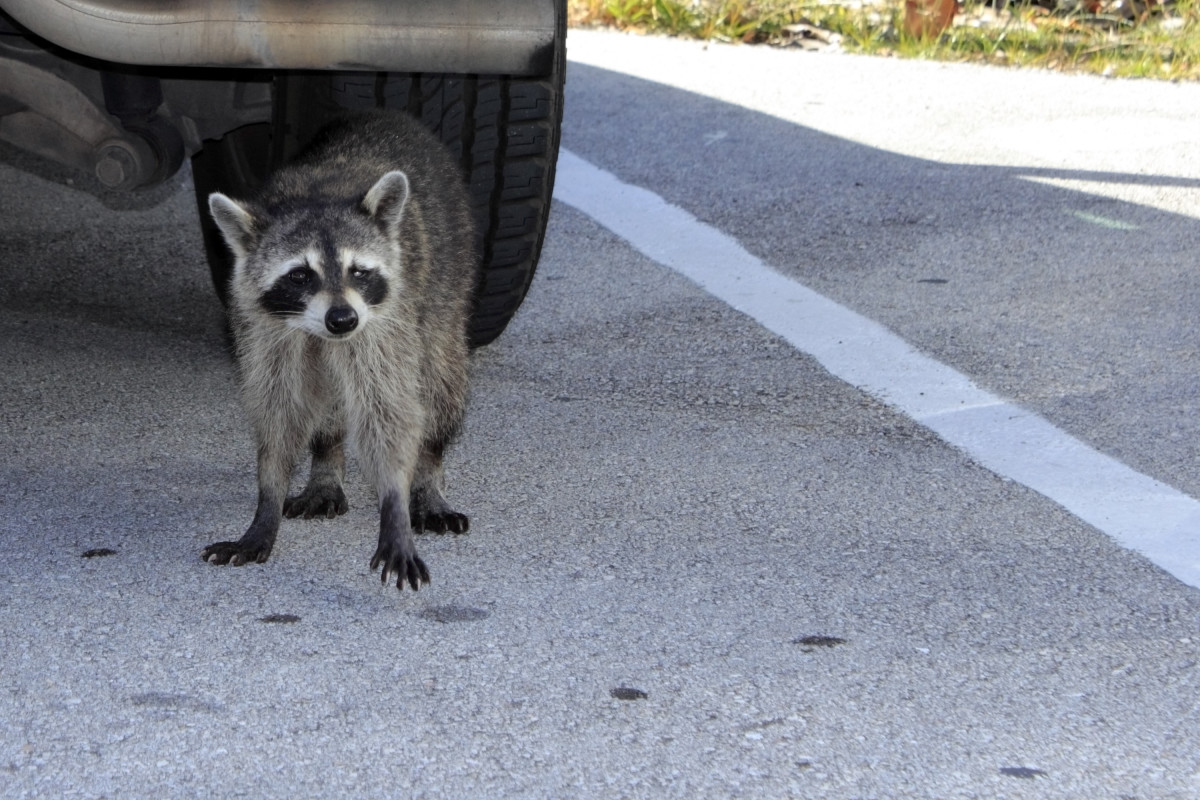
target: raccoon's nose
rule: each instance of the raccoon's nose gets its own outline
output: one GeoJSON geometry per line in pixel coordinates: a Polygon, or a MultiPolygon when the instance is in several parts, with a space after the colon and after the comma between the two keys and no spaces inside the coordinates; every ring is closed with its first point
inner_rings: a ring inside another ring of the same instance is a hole
{"type": "Polygon", "coordinates": [[[326,328],[332,333],[337,335],[349,333],[356,328],[358,321],[357,315],[353,308],[347,306],[335,307],[328,310],[325,319],[326,328]]]}

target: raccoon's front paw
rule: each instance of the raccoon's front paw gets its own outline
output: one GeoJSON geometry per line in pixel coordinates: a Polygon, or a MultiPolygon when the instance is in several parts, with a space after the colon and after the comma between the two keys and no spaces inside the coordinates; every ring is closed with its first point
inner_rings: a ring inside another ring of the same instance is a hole
{"type": "Polygon", "coordinates": [[[370,563],[372,571],[382,565],[381,582],[386,584],[393,573],[397,576],[396,587],[402,590],[406,580],[414,591],[419,590],[421,583],[430,584],[429,573],[424,563],[412,547],[385,541],[380,541],[378,548],[370,563]]]}
{"type": "Polygon", "coordinates": [[[305,520],[320,516],[331,519],[348,511],[348,503],[342,487],[335,486],[308,486],[299,494],[286,500],[283,506],[283,514],[291,519],[302,515],[305,520]]]}
{"type": "Polygon", "coordinates": [[[247,542],[239,540],[232,542],[217,542],[206,547],[202,552],[202,557],[206,562],[219,565],[230,564],[238,566],[253,562],[258,563],[263,563],[267,561],[272,549],[272,544],[263,542],[247,542]]]}

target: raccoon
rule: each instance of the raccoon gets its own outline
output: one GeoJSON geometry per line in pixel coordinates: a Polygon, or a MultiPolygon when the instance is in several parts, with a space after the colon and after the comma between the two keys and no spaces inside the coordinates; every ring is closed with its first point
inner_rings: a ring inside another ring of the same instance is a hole
{"type": "Polygon", "coordinates": [[[398,588],[429,583],[429,572],[416,551],[412,530],[466,533],[469,518],[451,508],[443,496],[443,453],[462,422],[468,386],[468,322],[477,273],[472,216],[461,172],[445,148],[419,122],[399,113],[375,112],[343,118],[324,128],[298,158],[275,173],[254,197],[238,202],[218,192],[209,196],[209,209],[234,257],[229,313],[241,392],[257,444],[258,502],[251,525],[238,541],[212,543],[201,552],[207,563],[240,565],[268,560],[283,517],[332,517],[346,512],[344,444],[348,434],[366,478],[377,490],[380,518],[378,545],[370,563],[385,585],[394,574],[398,588]],[[291,474],[307,443],[313,460],[307,485],[297,496],[287,497],[291,474]]]}

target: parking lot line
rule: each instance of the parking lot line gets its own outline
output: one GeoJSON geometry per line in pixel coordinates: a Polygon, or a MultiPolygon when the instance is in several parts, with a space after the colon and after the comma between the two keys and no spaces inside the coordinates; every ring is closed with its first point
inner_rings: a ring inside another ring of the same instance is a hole
{"type": "Polygon", "coordinates": [[[922,353],[879,324],[807,288],[764,264],[734,239],[646,189],[626,183],[565,149],[560,152],[554,198],[583,212],[649,258],[682,274],[705,290],[818,360],[829,372],[918,421],[992,471],[1039,492],[1187,584],[1200,589],[1200,501],[1143,474],[1098,451],[1032,413],[978,387],[969,377],[922,353]]]}

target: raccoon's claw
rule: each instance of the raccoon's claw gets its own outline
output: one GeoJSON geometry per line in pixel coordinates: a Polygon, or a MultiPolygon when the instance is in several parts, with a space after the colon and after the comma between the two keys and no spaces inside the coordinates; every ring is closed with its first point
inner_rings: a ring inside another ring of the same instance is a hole
{"type": "Polygon", "coordinates": [[[414,552],[407,553],[399,552],[393,546],[381,542],[370,564],[372,571],[382,564],[381,583],[386,584],[392,572],[397,575],[396,587],[403,590],[406,579],[412,590],[417,591],[422,583],[430,584],[429,573],[422,559],[414,552]]]}
{"type": "Polygon", "coordinates": [[[309,486],[298,495],[287,499],[283,506],[283,515],[291,519],[302,515],[305,520],[320,516],[331,519],[348,511],[348,503],[341,486],[315,488],[309,486]]]}
{"type": "Polygon", "coordinates": [[[427,487],[414,490],[409,508],[410,524],[413,529],[439,533],[452,532],[458,534],[465,533],[469,527],[469,518],[465,515],[454,511],[437,489],[427,487]]]}
{"type": "Polygon", "coordinates": [[[412,517],[411,524],[414,529],[437,533],[451,532],[457,534],[461,534],[467,532],[469,528],[469,519],[466,515],[452,511],[442,513],[431,513],[412,517]]]}
{"type": "Polygon", "coordinates": [[[271,545],[259,543],[244,543],[240,541],[234,542],[218,542],[210,545],[203,550],[201,556],[206,562],[218,565],[231,564],[235,566],[241,566],[249,562],[262,563],[267,561],[271,551],[271,545]]]}

